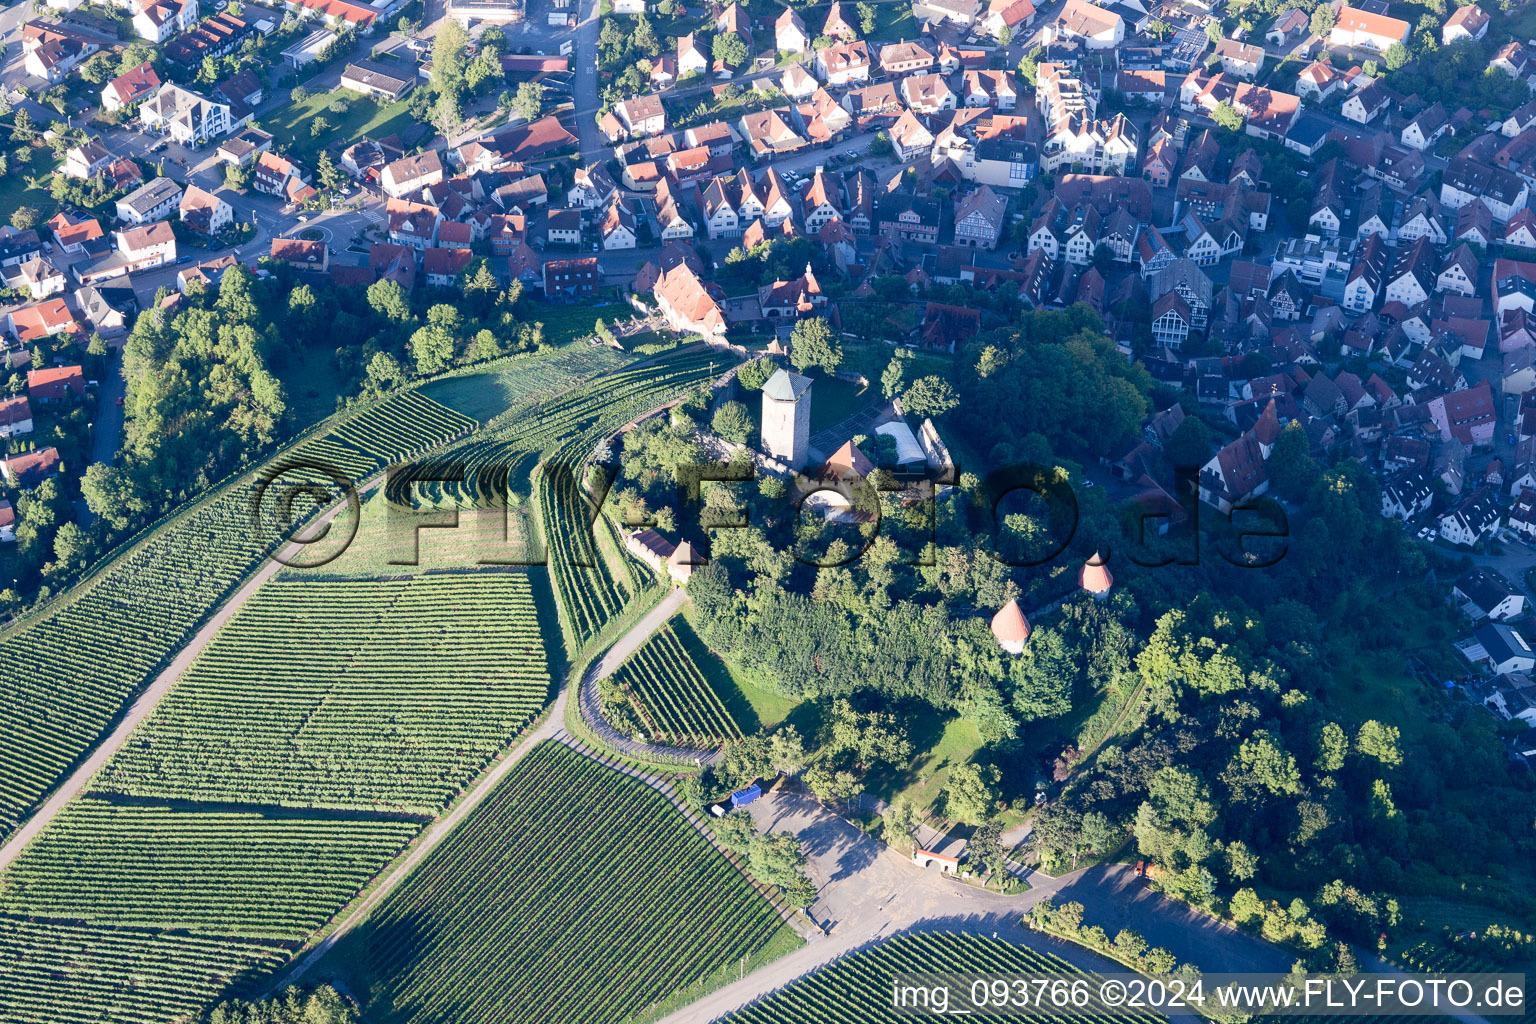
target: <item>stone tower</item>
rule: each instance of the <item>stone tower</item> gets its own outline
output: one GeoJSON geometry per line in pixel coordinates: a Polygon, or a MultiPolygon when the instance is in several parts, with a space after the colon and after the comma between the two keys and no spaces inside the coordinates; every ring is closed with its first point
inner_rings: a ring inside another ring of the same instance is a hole
{"type": "Polygon", "coordinates": [[[762,388],[762,447],[766,454],[798,470],[809,457],[809,431],[812,380],[782,368],[774,373],[762,388]]]}

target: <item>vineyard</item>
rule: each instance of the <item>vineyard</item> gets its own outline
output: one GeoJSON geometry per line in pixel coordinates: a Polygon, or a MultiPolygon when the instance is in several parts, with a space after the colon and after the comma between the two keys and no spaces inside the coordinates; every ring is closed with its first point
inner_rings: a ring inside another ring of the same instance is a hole
{"type": "Polygon", "coordinates": [[[220,631],[152,716],[142,724],[93,782],[93,790],[144,797],[255,803],[290,806],[400,810],[433,816],[542,708],[552,685],[529,573],[497,571],[423,576],[392,581],[270,581],[220,631]]]}
{"type": "Polygon", "coordinates": [[[92,927],[17,920],[0,916],[0,1019],[10,1024],[155,1024],[185,1019],[216,999],[230,979],[268,973],[288,957],[286,952],[271,945],[133,929],[92,927]]]}
{"type": "Polygon", "coordinates": [[[88,797],[75,800],[0,879],[0,913],[68,920],[85,924],[182,929],[211,935],[298,942],[340,910],[419,830],[421,822],[406,820],[350,820],[331,815],[268,814],[255,810],[207,810],[155,804],[124,804],[88,797]]]}
{"type": "MultiPolygon", "coordinates": [[[[257,567],[265,552],[251,536],[251,506],[258,490],[247,480],[217,492],[161,526],[37,620],[14,628],[0,640],[0,660],[7,668],[0,681],[0,771],[0,837],[9,832],[109,726],[125,703],[192,634],[205,616],[257,567]]],[[[346,423],[333,435],[300,444],[295,452],[317,452],[335,446],[353,470],[374,469],[403,450],[443,440],[473,421],[411,393],[401,394],[346,423]],[[357,446],[376,443],[385,447],[366,450],[357,446]]]]}
{"type": "MultiPolygon", "coordinates": [[[[1056,957],[994,938],[952,933],[916,933],[893,938],[872,949],[848,955],[727,1019],[732,1024],[900,1024],[915,1018],[893,1008],[893,978],[901,973],[977,973],[1032,976],[1057,974],[1082,975],[1078,969],[1056,957]]],[[[990,1015],[984,1019],[1053,1022],[1091,1021],[1106,1024],[1162,1021],[1154,1014],[1127,1010],[1116,1012],[1100,1008],[1080,1013],[1067,1012],[990,1015]]]]}
{"type": "Polygon", "coordinates": [[[453,376],[429,382],[418,390],[421,394],[469,416],[483,421],[515,415],[520,407],[537,398],[561,393],[599,374],[612,371],[629,359],[628,355],[603,345],[573,345],[550,348],[524,354],[492,369],[453,376]]]}
{"type": "Polygon", "coordinates": [[[544,705],[552,686],[532,578],[525,572],[492,571],[386,580],[271,580],[222,628],[159,707],[98,774],[88,795],[73,800],[0,879],[0,940],[30,949],[14,977],[0,964],[0,987],[10,978],[19,1004],[43,1008],[10,1021],[169,1020],[192,993],[214,994],[243,977],[260,978],[345,907],[544,705]],[[154,970],[113,985],[102,982],[105,963],[124,942],[158,950],[154,970]],[[72,929],[56,946],[38,922],[72,929]]]}
{"type": "Polygon", "coordinates": [[[345,421],[327,435],[303,443],[273,462],[277,465],[313,462],[333,466],[355,481],[360,481],[385,466],[458,438],[475,429],[477,421],[413,391],[396,394],[387,401],[345,421]]]}
{"type": "Polygon", "coordinates": [[[672,629],[664,626],[621,665],[615,674],[615,683],[624,690],[653,741],[710,750],[729,740],[741,738],[742,732],[672,629]]]}
{"type": "Polygon", "coordinates": [[[656,791],[551,741],[531,751],[489,798],[382,904],[357,940],[366,946],[370,1020],[385,1022],[472,1021],[482,1024],[621,1021],[703,976],[762,948],[785,927],[778,915],[681,815],[656,791]]]}

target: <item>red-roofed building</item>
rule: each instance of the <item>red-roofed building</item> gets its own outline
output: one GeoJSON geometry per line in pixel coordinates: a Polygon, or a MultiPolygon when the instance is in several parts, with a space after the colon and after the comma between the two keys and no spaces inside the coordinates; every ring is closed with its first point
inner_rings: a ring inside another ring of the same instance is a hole
{"type": "Polygon", "coordinates": [[[73,365],[27,371],[28,397],[40,403],[58,402],[83,395],[86,386],[81,365],[73,365]]]}
{"type": "Polygon", "coordinates": [[[1084,563],[1079,573],[1079,584],[1081,588],[1100,600],[1106,597],[1113,585],[1113,577],[1100,554],[1096,553],[1084,563]]]}
{"type": "Polygon", "coordinates": [[[50,447],[6,458],[0,457],[0,473],[8,484],[25,490],[34,487],[49,476],[58,473],[60,469],[60,456],[57,448],[50,447]]]}
{"type": "Polygon", "coordinates": [[[473,258],[473,252],[467,249],[433,247],[426,250],[423,257],[423,271],[426,276],[427,284],[432,287],[447,288],[454,286],[458,275],[469,265],[473,258]]]}
{"type": "Polygon", "coordinates": [[[1469,447],[1488,447],[1493,443],[1496,418],[1494,399],[1489,381],[1482,381],[1473,387],[1437,397],[1429,402],[1430,413],[1443,441],[1456,440],[1469,447]]]}
{"type": "Polygon", "coordinates": [[[86,333],[75,318],[63,298],[55,297],[36,304],[11,311],[6,315],[10,332],[23,345],[59,334],[65,334],[84,339],[86,333]]]}
{"type": "Polygon", "coordinates": [[[601,269],[596,256],[563,260],[550,260],[543,265],[544,290],[546,299],[553,302],[579,302],[596,296],[601,284],[601,269]]]}
{"type": "Polygon", "coordinates": [[[163,83],[149,62],[146,62],[116,78],[102,88],[102,106],[107,112],[115,111],[141,101],[156,91],[163,83]]]}
{"type": "Polygon", "coordinates": [[[301,271],[324,273],[328,267],[328,249],[323,241],[286,238],[272,239],[270,257],[275,261],[285,263],[301,271]]]}
{"type": "Polygon", "coordinates": [[[1339,9],[1333,29],[1327,42],[1332,46],[1348,48],[1362,48],[1382,53],[1395,43],[1406,43],[1411,31],[1409,22],[1346,5],[1339,9]]]}
{"type": "Polygon", "coordinates": [[[993,616],[990,626],[994,636],[1004,651],[1011,654],[1021,654],[1032,630],[1016,599],[1012,599],[993,616]]]}

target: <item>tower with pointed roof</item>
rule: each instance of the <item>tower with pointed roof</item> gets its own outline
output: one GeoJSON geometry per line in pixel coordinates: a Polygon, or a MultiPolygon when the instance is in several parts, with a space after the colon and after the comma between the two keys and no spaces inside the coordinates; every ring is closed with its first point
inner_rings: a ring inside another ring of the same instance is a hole
{"type": "Polygon", "coordinates": [[[1032,630],[1016,599],[1012,599],[994,615],[991,621],[991,629],[999,644],[1005,652],[1012,654],[1021,654],[1032,630]]]}
{"type": "Polygon", "coordinates": [[[767,455],[798,469],[809,457],[809,433],[812,380],[780,367],[763,386],[761,429],[763,450],[767,455]]]}
{"type": "Polygon", "coordinates": [[[1084,563],[1079,574],[1080,587],[1098,600],[1105,600],[1113,585],[1113,578],[1100,553],[1097,552],[1084,563]]]}

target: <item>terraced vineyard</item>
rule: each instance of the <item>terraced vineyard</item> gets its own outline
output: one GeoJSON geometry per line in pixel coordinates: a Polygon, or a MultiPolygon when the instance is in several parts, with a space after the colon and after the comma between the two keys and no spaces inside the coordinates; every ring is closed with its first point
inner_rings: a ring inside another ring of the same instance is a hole
{"type": "Polygon", "coordinates": [[[517,570],[379,580],[270,581],[229,621],[152,716],[98,774],[89,793],[71,802],[0,879],[0,939],[30,950],[21,966],[0,966],[0,985],[18,989],[0,996],[37,1010],[0,1018],[8,1024],[134,1020],[170,1021],[191,993],[213,994],[245,977],[259,980],[351,901],[542,706],[551,689],[533,577],[517,570]],[[106,985],[101,976],[118,946],[129,941],[160,951],[154,967],[106,985]],[[68,942],[49,938],[54,926],[73,928],[68,942]]]}
{"type": "Polygon", "coordinates": [[[275,580],[265,585],[217,635],[177,686],[95,779],[92,790],[137,796],[292,806],[399,810],[432,816],[443,806],[543,707],[552,687],[532,580],[526,571],[493,571],[391,580],[275,580]]]}
{"type": "MultiPolygon", "coordinates": [[[[893,978],[900,973],[946,972],[1011,974],[1029,976],[1082,973],[1059,958],[994,938],[954,933],[913,933],[893,938],[872,949],[844,957],[727,1019],[732,1024],[899,1024],[916,1019],[893,1009],[893,978]]],[[[1088,1013],[1004,1014],[982,1018],[990,1020],[1120,1023],[1162,1021],[1161,1017],[1148,1013],[1099,1009],[1088,1013]]]]}
{"type": "Polygon", "coordinates": [[[490,797],[389,896],[354,940],[363,946],[371,1000],[368,1019],[383,1022],[474,1021],[478,1024],[573,1022],[600,1024],[620,1021],[701,977],[783,938],[779,915],[659,793],[551,741],[530,752],[490,797]]]}
{"type": "Polygon", "coordinates": [[[271,815],[257,810],[205,810],[156,804],[124,804],[87,796],[73,802],[0,880],[0,908],[6,915],[66,919],[84,924],[187,930],[213,935],[297,942],[328,920],[420,830],[419,820],[349,820],[336,816],[271,815]]]}
{"type": "Polygon", "coordinates": [[[670,626],[664,626],[621,665],[615,674],[615,681],[626,690],[639,716],[649,729],[653,741],[708,750],[743,734],[670,626]]]}
{"type": "MultiPolygon", "coordinates": [[[[227,486],[163,525],[37,618],[19,625],[0,638],[0,708],[0,836],[7,834],[106,729],[127,701],[194,632],[205,615],[257,567],[266,552],[252,536],[251,507],[258,490],[249,480],[227,486]]],[[[353,472],[371,472],[403,452],[444,440],[474,421],[414,394],[405,392],[347,422],[333,435],[304,442],[294,452],[334,451],[353,472]]]]}
{"type": "Polygon", "coordinates": [[[16,920],[0,916],[0,1019],[12,1024],[160,1024],[187,1019],[220,996],[228,979],[266,974],[288,957],[285,951],[272,945],[138,929],[106,928],[16,920]]]}
{"type": "Polygon", "coordinates": [[[421,394],[469,416],[484,420],[516,415],[516,409],[537,398],[558,394],[600,374],[614,370],[633,357],[603,345],[569,345],[523,354],[494,368],[429,382],[418,390],[421,394]]]}

